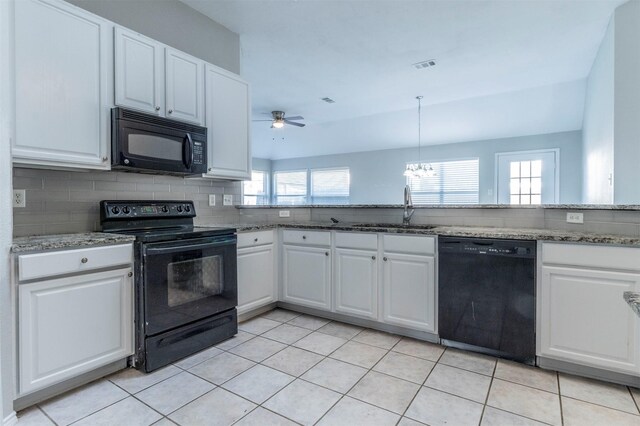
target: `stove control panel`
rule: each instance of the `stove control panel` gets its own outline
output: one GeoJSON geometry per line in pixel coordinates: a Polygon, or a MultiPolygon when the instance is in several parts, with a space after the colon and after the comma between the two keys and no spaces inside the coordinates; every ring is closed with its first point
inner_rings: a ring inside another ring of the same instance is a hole
{"type": "Polygon", "coordinates": [[[156,200],[146,201],[115,201],[108,200],[100,202],[100,210],[101,220],[127,219],[140,218],[156,219],[176,217],[184,217],[191,218],[196,216],[195,209],[193,201],[160,201],[156,200]]]}

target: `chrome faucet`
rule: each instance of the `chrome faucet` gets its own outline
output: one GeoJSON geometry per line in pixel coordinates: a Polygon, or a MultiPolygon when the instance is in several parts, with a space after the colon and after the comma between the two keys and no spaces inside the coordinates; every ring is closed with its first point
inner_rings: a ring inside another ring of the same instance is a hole
{"type": "Polygon", "coordinates": [[[404,189],[404,200],[403,225],[408,226],[414,213],[414,210],[412,202],[411,191],[410,186],[406,185],[404,189]]]}

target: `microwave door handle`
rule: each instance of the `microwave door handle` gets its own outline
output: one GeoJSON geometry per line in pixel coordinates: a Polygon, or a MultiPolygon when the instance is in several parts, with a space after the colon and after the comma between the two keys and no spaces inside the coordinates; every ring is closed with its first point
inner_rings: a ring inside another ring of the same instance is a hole
{"type": "Polygon", "coordinates": [[[193,163],[193,142],[190,133],[186,133],[186,134],[183,146],[183,161],[187,169],[190,169],[193,163]]]}

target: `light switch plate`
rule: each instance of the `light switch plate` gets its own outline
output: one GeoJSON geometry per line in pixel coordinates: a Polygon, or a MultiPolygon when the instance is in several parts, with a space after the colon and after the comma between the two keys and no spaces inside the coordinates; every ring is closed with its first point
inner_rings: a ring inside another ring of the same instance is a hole
{"type": "Polygon", "coordinates": [[[225,206],[229,206],[233,205],[233,195],[229,195],[225,194],[224,196],[223,194],[223,205],[225,206]]]}
{"type": "Polygon", "coordinates": [[[26,191],[23,189],[16,189],[18,190],[13,190],[13,207],[22,208],[26,207],[26,191]]]}
{"type": "Polygon", "coordinates": [[[216,205],[216,198],[215,194],[210,194],[208,198],[208,204],[211,208],[212,207],[216,205]]]}
{"type": "Polygon", "coordinates": [[[568,212],[567,214],[567,218],[566,219],[567,223],[582,224],[584,223],[583,213],[568,212]]]}
{"type": "Polygon", "coordinates": [[[283,218],[287,218],[290,217],[290,211],[288,210],[283,210],[279,211],[279,217],[283,218]]]}

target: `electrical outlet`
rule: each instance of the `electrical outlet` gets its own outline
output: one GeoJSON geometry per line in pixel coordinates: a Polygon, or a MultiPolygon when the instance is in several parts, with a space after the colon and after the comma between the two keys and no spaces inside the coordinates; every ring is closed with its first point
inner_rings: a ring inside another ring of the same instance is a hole
{"type": "Polygon", "coordinates": [[[287,218],[290,217],[290,211],[288,210],[283,210],[279,211],[279,217],[283,218],[287,218]]]}
{"type": "Polygon", "coordinates": [[[208,198],[208,204],[211,208],[212,207],[216,205],[216,198],[215,194],[210,194],[208,198]]]}
{"type": "Polygon", "coordinates": [[[567,223],[582,224],[584,223],[583,213],[568,212],[567,215],[566,219],[567,223]]]}
{"type": "Polygon", "coordinates": [[[13,207],[22,208],[26,207],[26,194],[25,190],[13,190],[13,207]]]}
{"type": "Polygon", "coordinates": [[[229,195],[225,194],[224,196],[223,194],[223,205],[225,206],[229,206],[233,205],[233,195],[229,195]]]}

